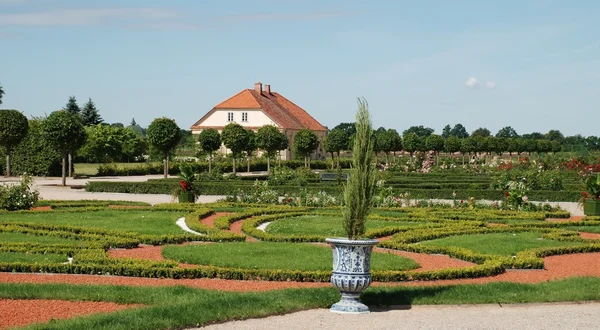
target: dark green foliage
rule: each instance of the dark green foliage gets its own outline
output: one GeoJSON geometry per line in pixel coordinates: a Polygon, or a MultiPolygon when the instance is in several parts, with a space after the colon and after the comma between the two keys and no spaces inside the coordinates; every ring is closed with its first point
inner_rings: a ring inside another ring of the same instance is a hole
{"type": "Polygon", "coordinates": [[[302,129],[295,134],[294,141],[294,148],[300,155],[304,157],[305,161],[308,160],[308,166],[310,169],[310,154],[316,150],[319,144],[319,141],[317,136],[312,130],[308,129],[302,129]]]}
{"type": "Polygon", "coordinates": [[[12,167],[13,174],[20,175],[24,173],[28,173],[35,176],[61,176],[61,154],[53,148],[49,141],[44,138],[40,119],[31,119],[28,124],[29,128],[28,133],[23,141],[14,148],[12,157],[13,169],[12,167]]]}
{"type": "Polygon", "coordinates": [[[418,136],[417,135],[417,134],[413,132],[409,132],[403,136],[402,143],[403,141],[403,149],[411,154],[411,158],[412,157],[413,153],[420,150],[424,149],[425,141],[418,136]]]}
{"type": "Polygon", "coordinates": [[[164,161],[164,177],[166,178],[168,174],[169,162],[169,156],[174,150],[180,141],[181,137],[180,129],[173,119],[162,117],[154,120],[149,126],[147,130],[147,134],[148,144],[153,148],[162,154],[164,161]]]}
{"type": "Polygon", "coordinates": [[[437,153],[441,152],[444,148],[444,140],[441,136],[436,134],[432,134],[426,138],[426,146],[428,150],[432,150],[436,152],[437,153]]]}
{"type": "Polygon", "coordinates": [[[479,128],[472,132],[471,137],[487,137],[491,135],[491,131],[489,129],[485,128],[479,128]]]}
{"type": "Polygon", "coordinates": [[[334,154],[337,154],[338,166],[339,168],[339,157],[340,151],[348,148],[348,137],[345,131],[341,129],[334,129],[327,134],[324,141],[324,150],[332,155],[332,169],[333,167],[333,162],[334,154]]]}
{"type": "Polygon", "coordinates": [[[80,107],[78,105],[75,97],[74,96],[70,96],[68,101],[64,108],[63,109],[71,114],[76,115],[80,115],[81,111],[80,107]]]}
{"type": "Polygon", "coordinates": [[[85,142],[86,134],[84,127],[79,116],[63,110],[52,112],[41,124],[44,138],[51,143],[55,150],[62,154],[62,181],[63,185],[66,185],[66,163],[67,155],[74,152],[85,142]]]}
{"type": "Polygon", "coordinates": [[[3,88],[1,84],[0,86],[0,104],[4,103],[3,102],[2,100],[5,93],[3,88]]]}
{"type": "Polygon", "coordinates": [[[87,137],[86,143],[84,144],[79,153],[79,157],[87,162],[95,163],[98,162],[125,162],[132,161],[141,156],[146,150],[146,142],[141,136],[129,128],[119,128],[106,125],[96,125],[86,127],[87,137]]]}
{"type": "Polygon", "coordinates": [[[219,132],[216,129],[210,128],[202,130],[198,136],[198,142],[200,150],[205,153],[209,154],[209,172],[211,172],[213,154],[221,147],[221,140],[219,132]]]}
{"type": "Polygon", "coordinates": [[[453,136],[458,138],[460,139],[469,137],[469,133],[467,132],[465,127],[462,124],[458,123],[450,130],[449,135],[449,136],[453,136]]]}
{"type": "Polygon", "coordinates": [[[233,155],[233,173],[236,173],[236,159],[241,152],[245,149],[248,142],[248,135],[245,129],[240,125],[236,123],[230,123],[224,127],[221,133],[221,139],[223,143],[226,147],[230,149],[233,155]]]}
{"type": "Polygon", "coordinates": [[[276,151],[283,150],[287,148],[288,141],[286,136],[273,125],[265,125],[258,129],[256,137],[257,141],[258,148],[264,150],[267,154],[267,171],[270,171],[270,160],[276,151]]]}
{"type": "Polygon", "coordinates": [[[348,182],[345,187],[344,192],[343,226],[349,239],[355,239],[365,234],[365,221],[372,205],[372,199],[375,192],[376,169],[373,159],[373,153],[372,124],[367,102],[363,99],[358,99],[358,109],[356,115],[356,136],[354,140],[352,168],[348,182]]]}
{"type": "Polygon", "coordinates": [[[99,113],[94,103],[90,97],[87,103],[86,103],[80,113],[84,126],[97,125],[103,122],[103,120],[99,114],[99,113]]]}
{"type": "Polygon", "coordinates": [[[11,154],[16,145],[20,143],[26,136],[28,131],[28,120],[22,113],[16,110],[0,110],[0,147],[3,147],[7,154],[6,161],[6,175],[11,176],[11,154]]]}
{"type": "Polygon", "coordinates": [[[421,138],[425,138],[434,133],[434,129],[421,125],[419,126],[412,126],[407,129],[403,132],[403,136],[405,136],[408,134],[413,133],[417,136],[421,138]]]}
{"type": "MultiPolygon", "coordinates": [[[[340,123],[331,130],[333,130],[340,129],[344,131],[348,137],[350,137],[356,134],[356,130],[355,123],[340,123]]],[[[347,147],[351,147],[350,145],[347,147]]]]}
{"type": "Polygon", "coordinates": [[[449,153],[453,153],[457,152],[461,150],[461,141],[458,137],[454,136],[449,136],[444,142],[444,151],[449,153]]]}
{"type": "Polygon", "coordinates": [[[499,130],[495,136],[498,138],[510,138],[519,137],[519,136],[515,130],[510,126],[506,126],[499,130]]]}

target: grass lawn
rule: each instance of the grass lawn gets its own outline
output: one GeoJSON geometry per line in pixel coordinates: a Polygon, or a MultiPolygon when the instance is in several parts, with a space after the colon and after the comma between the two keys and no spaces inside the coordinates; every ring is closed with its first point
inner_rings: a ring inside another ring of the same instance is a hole
{"type": "Polygon", "coordinates": [[[18,213],[3,213],[0,219],[0,223],[21,222],[68,225],[86,227],[91,227],[153,235],[172,234],[184,234],[183,230],[175,224],[177,219],[186,213],[180,213],[157,211],[144,211],[126,210],[122,211],[116,210],[103,210],[101,211],[71,212],[18,213]]]}
{"type": "MultiPolygon", "coordinates": [[[[319,215],[317,216],[302,216],[282,219],[273,222],[267,227],[266,232],[276,235],[322,235],[335,237],[346,236],[342,226],[342,218],[337,216],[325,216],[319,215]]],[[[409,226],[423,224],[423,222],[395,221],[386,221],[371,219],[365,223],[366,230],[386,227],[409,226]]]]}
{"type": "MultiPolygon", "coordinates": [[[[333,260],[331,251],[329,247],[295,243],[273,243],[262,242],[258,243],[234,243],[178,246],[165,246],[162,251],[165,258],[187,263],[205,265],[251,269],[277,269],[310,271],[315,270],[331,270],[333,260]]],[[[372,270],[405,270],[417,268],[418,264],[412,260],[391,254],[373,253],[372,260],[372,270]]]]}
{"type": "Polygon", "coordinates": [[[17,262],[40,263],[51,263],[66,262],[68,259],[67,255],[53,254],[32,254],[12,252],[0,252],[0,262],[17,262]]]}
{"type": "MultiPolygon", "coordinates": [[[[119,303],[132,303],[143,304],[147,307],[82,317],[66,320],[55,320],[46,324],[32,327],[28,329],[70,329],[153,330],[195,327],[228,320],[253,318],[315,308],[327,308],[339,299],[339,293],[333,288],[280,290],[255,293],[239,293],[202,290],[180,286],[174,287],[89,286],[85,285],[43,284],[10,284],[0,283],[0,298],[9,299],[54,299],[78,301],[107,301],[119,303]]],[[[466,304],[491,303],[513,303],[591,301],[600,299],[600,278],[573,278],[565,280],[545,282],[538,284],[492,283],[481,285],[473,285],[410,287],[373,287],[366,290],[361,297],[362,301],[371,306],[381,305],[466,304]]]]}
{"type": "Polygon", "coordinates": [[[30,243],[53,244],[68,244],[77,245],[82,244],[82,241],[67,239],[58,237],[46,236],[41,236],[28,234],[8,232],[0,232],[0,242],[7,243],[30,243]]]}
{"type": "Polygon", "coordinates": [[[159,162],[155,162],[151,163],[74,163],[74,172],[79,175],[96,175],[99,165],[114,165],[118,168],[133,168],[143,166],[149,164],[153,166],[159,164],[159,162]]]}
{"type": "Polygon", "coordinates": [[[495,255],[509,256],[516,255],[516,253],[525,250],[535,248],[579,245],[583,243],[557,241],[553,240],[541,239],[542,234],[538,232],[523,232],[521,233],[506,233],[484,234],[462,235],[454,236],[433,240],[420,242],[423,245],[429,245],[445,247],[462,247],[479,253],[495,255]]]}

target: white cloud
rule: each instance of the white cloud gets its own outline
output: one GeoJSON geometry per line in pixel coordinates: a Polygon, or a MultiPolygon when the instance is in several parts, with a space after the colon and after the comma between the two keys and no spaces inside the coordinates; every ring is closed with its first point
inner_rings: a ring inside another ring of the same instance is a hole
{"type": "Polygon", "coordinates": [[[485,88],[492,89],[496,88],[496,83],[492,81],[488,81],[490,82],[486,82],[485,86],[487,87],[485,88]]]}
{"type": "Polygon", "coordinates": [[[479,87],[480,84],[478,80],[474,77],[471,77],[467,79],[465,83],[466,87],[474,89],[475,88],[479,87]]]}
{"type": "Polygon", "coordinates": [[[98,24],[113,19],[164,19],[177,17],[178,13],[171,10],[148,8],[107,8],[103,9],[88,9],[48,11],[35,13],[7,14],[0,14],[0,25],[24,25],[35,26],[58,25],[83,25],[98,24]]]}

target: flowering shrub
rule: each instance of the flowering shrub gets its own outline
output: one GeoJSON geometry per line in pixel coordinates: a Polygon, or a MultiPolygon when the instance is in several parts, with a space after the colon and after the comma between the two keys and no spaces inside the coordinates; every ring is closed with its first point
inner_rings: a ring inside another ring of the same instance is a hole
{"type": "Polygon", "coordinates": [[[585,198],[595,199],[596,200],[600,200],[600,173],[598,173],[594,176],[595,175],[587,175],[585,180],[586,186],[585,198]]]}
{"type": "Polygon", "coordinates": [[[39,193],[37,190],[32,188],[32,182],[33,180],[31,176],[24,174],[19,184],[10,186],[6,185],[0,185],[0,209],[11,211],[18,210],[24,210],[29,209],[38,201],[39,193]]]}

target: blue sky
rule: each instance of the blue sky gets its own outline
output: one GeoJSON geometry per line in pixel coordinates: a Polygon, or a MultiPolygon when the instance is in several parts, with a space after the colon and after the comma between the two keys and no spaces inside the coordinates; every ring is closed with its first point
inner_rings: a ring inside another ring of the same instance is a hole
{"type": "Polygon", "coordinates": [[[600,111],[600,1],[473,1],[237,0],[138,0],[71,1],[65,0],[0,0],[0,81],[6,92],[2,107],[19,109],[29,116],[40,116],[61,108],[72,94],[82,103],[92,97],[105,121],[129,123],[133,116],[143,127],[161,115],[173,118],[186,129],[216,104],[259,81],[267,84],[305,109],[323,124],[331,128],[341,122],[353,121],[357,96],[368,98],[374,125],[401,131],[413,125],[426,125],[440,133],[444,125],[462,123],[470,132],[479,127],[487,127],[494,133],[503,126],[511,125],[520,134],[559,128],[565,135],[600,135],[598,120],[600,111]]]}

